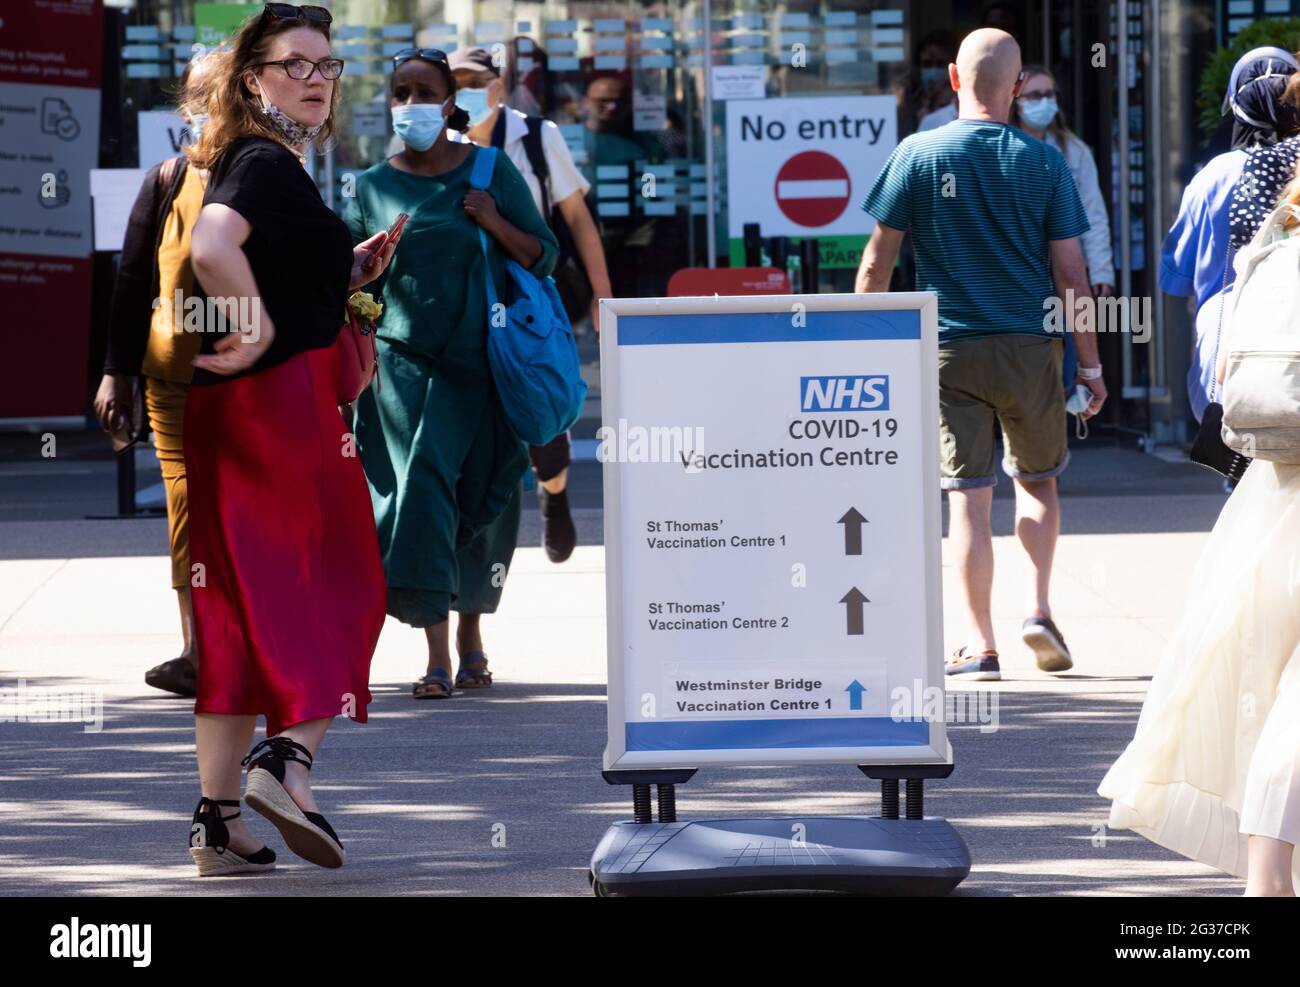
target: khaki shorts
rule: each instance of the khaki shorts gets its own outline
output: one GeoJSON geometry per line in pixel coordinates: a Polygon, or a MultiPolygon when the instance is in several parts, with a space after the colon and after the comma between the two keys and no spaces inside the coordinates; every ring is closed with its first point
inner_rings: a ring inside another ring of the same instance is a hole
{"type": "Polygon", "coordinates": [[[1031,335],[1004,334],[956,341],[939,347],[941,463],[941,489],[960,489],[995,486],[996,424],[1000,423],[1004,439],[1003,469],[1010,477],[1032,481],[1060,476],[1069,462],[1062,368],[1063,340],[1031,335]]]}

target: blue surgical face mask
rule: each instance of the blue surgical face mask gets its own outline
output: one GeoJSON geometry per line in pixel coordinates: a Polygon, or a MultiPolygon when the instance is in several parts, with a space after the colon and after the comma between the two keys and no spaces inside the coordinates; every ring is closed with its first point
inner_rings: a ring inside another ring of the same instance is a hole
{"type": "Polygon", "coordinates": [[[949,74],[947,68],[938,66],[929,66],[920,68],[920,80],[923,86],[930,87],[938,86],[942,82],[947,82],[949,74]]]}
{"type": "Polygon", "coordinates": [[[1057,100],[1053,97],[1036,100],[1020,100],[1020,107],[1021,118],[1030,127],[1037,130],[1045,129],[1055,118],[1059,109],[1057,100]]]}
{"type": "Polygon", "coordinates": [[[415,103],[396,106],[391,109],[393,131],[405,144],[417,151],[424,151],[432,147],[444,125],[441,103],[415,103]]]}
{"type": "Polygon", "coordinates": [[[188,127],[191,137],[191,143],[196,144],[200,141],[203,128],[205,127],[210,118],[209,114],[205,113],[195,113],[191,115],[188,127]]]}
{"type": "Polygon", "coordinates": [[[469,123],[471,127],[480,124],[490,116],[495,108],[489,105],[487,89],[473,89],[461,88],[456,91],[456,104],[469,115],[469,123]]]}

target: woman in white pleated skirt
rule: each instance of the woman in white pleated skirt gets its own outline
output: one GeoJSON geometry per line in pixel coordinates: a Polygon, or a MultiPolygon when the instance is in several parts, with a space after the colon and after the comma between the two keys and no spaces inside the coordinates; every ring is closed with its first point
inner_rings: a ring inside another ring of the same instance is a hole
{"type": "MultiPolygon", "coordinates": [[[[1102,781],[1098,793],[1112,801],[1109,827],[1130,830],[1179,853],[1247,879],[1246,895],[1291,896],[1300,888],[1300,859],[1293,853],[1300,836],[1300,466],[1255,460],[1220,514],[1192,575],[1185,613],[1153,676],[1133,740],[1102,781]]],[[[1300,203],[1300,180],[1289,186],[1283,199],[1300,203]]]]}
{"type": "Polygon", "coordinates": [[[1249,876],[1247,894],[1291,894],[1294,880],[1300,885],[1300,861],[1293,863],[1293,847],[1300,839],[1300,581],[1300,467],[1255,460],[1228,501],[1193,572],[1187,610],[1153,677],[1133,740],[1102,781],[1098,793],[1113,801],[1109,827],[1130,829],[1167,848],[1239,876],[1249,876]]]}

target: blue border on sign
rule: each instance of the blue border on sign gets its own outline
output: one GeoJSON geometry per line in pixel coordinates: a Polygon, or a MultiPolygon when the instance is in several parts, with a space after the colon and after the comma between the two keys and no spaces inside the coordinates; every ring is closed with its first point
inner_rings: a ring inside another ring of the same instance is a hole
{"type": "Polygon", "coordinates": [[[626,751],[654,751],[844,747],[924,746],[930,743],[930,723],[923,719],[895,719],[891,717],[866,716],[810,719],[781,718],[667,722],[631,722],[625,724],[626,751]]]}
{"type": "Polygon", "coordinates": [[[866,340],[919,340],[921,336],[921,317],[918,308],[896,310],[864,311],[805,311],[801,318],[803,325],[797,327],[790,311],[675,315],[619,315],[618,320],[618,342],[619,346],[706,343],[743,343],[866,340]]]}

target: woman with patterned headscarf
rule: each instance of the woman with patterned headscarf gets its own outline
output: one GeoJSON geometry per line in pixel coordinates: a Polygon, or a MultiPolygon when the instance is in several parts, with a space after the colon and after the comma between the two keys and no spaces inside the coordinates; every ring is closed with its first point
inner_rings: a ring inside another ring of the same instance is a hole
{"type": "MultiPolygon", "coordinates": [[[[1272,47],[1252,50],[1238,60],[1232,72],[1223,103],[1223,114],[1232,114],[1232,149],[1213,158],[1192,178],[1184,192],[1178,215],[1164,240],[1158,281],[1164,293],[1195,298],[1197,350],[1186,380],[1192,410],[1198,421],[1209,401],[1221,310],[1234,277],[1230,262],[1230,218],[1233,245],[1250,241],[1237,239],[1245,203],[1234,200],[1234,188],[1256,149],[1292,144],[1286,138],[1300,126],[1294,106],[1284,99],[1290,78],[1300,67],[1300,62],[1288,51],[1272,47]]],[[[1252,174],[1262,162],[1256,160],[1251,167],[1252,174]]]]}

